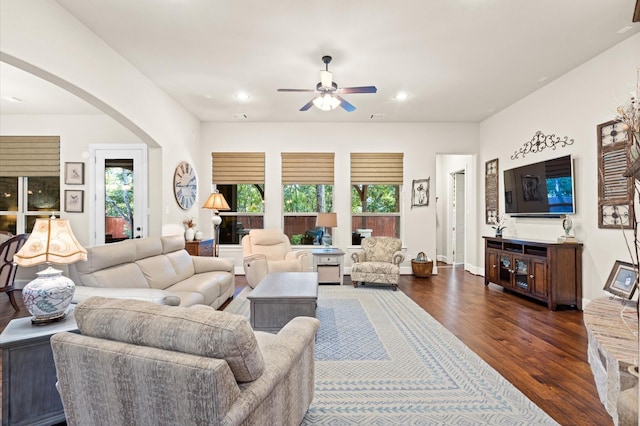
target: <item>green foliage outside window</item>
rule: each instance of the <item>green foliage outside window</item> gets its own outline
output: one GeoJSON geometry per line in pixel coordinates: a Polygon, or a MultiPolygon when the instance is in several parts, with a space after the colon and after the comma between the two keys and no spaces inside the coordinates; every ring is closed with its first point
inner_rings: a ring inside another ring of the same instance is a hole
{"type": "Polygon", "coordinates": [[[373,212],[380,213],[392,213],[399,212],[399,185],[352,185],[351,198],[351,213],[373,212]]]}
{"type": "Polygon", "coordinates": [[[307,213],[328,212],[332,212],[333,189],[332,185],[290,184],[283,186],[284,194],[284,213],[307,213]]]}
{"type": "Polygon", "coordinates": [[[264,213],[264,202],[263,198],[264,190],[264,185],[250,184],[237,184],[237,205],[236,212],[253,213],[264,213]]]}

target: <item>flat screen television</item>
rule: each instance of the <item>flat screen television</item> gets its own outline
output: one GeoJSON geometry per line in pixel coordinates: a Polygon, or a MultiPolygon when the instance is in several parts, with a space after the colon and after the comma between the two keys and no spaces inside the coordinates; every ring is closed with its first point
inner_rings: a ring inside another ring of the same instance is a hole
{"type": "Polygon", "coordinates": [[[573,164],[572,157],[569,155],[519,167],[504,171],[504,181],[505,213],[515,217],[522,216],[557,217],[562,215],[575,213],[575,198],[573,164]]]}

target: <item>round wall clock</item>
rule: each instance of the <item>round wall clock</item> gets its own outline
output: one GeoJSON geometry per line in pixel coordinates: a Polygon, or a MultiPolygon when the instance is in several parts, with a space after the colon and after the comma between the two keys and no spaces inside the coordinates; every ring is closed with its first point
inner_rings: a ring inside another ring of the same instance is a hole
{"type": "Polygon", "coordinates": [[[197,191],[197,180],[194,168],[188,163],[188,162],[184,162],[179,163],[175,170],[174,177],[174,193],[177,203],[182,209],[187,210],[195,203],[197,191]]]}

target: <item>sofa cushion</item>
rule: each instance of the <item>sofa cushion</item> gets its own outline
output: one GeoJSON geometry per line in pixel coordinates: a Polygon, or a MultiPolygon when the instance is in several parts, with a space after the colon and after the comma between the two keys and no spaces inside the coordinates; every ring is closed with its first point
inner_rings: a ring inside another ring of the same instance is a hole
{"type": "Polygon", "coordinates": [[[164,306],[142,301],[113,299],[94,297],[78,305],[74,311],[79,331],[84,335],[129,343],[213,358],[225,359],[238,382],[246,382],[256,380],[264,370],[264,361],[253,332],[247,320],[242,316],[216,310],[210,307],[201,306],[188,308],[164,306]]]}
{"type": "Polygon", "coordinates": [[[103,269],[123,264],[134,262],[136,258],[136,246],[134,240],[127,240],[121,242],[99,246],[87,247],[87,262],[76,262],[74,265],[81,276],[87,274],[103,269]]]}
{"type": "Polygon", "coordinates": [[[165,254],[176,251],[181,250],[185,248],[185,240],[183,235],[175,235],[171,236],[165,236],[161,237],[162,245],[163,248],[162,253],[165,254]]]}
{"type": "Polygon", "coordinates": [[[135,239],[136,251],[136,260],[144,259],[150,257],[154,256],[161,255],[163,251],[163,245],[161,239],[158,237],[149,237],[147,238],[135,239]]]}
{"type": "MultiPolygon", "coordinates": [[[[127,263],[120,265],[100,270],[87,274],[79,274],[82,285],[90,287],[107,288],[149,288],[148,282],[139,267],[134,263],[127,263]]],[[[76,262],[79,264],[83,262],[76,262]]]]}
{"type": "Polygon", "coordinates": [[[224,272],[208,272],[195,275],[174,284],[165,290],[175,293],[186,291],[198,292],[203,295],[205,305],[211,305],[220,295],[222,290],[228,287],[224,282],[229,281],[229,274],[224,272]]]}

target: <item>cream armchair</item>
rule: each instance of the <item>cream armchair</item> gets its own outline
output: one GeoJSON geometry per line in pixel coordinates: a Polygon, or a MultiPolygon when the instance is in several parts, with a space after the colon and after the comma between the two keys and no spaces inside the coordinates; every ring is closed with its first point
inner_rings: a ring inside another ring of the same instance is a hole
{"type": "Polygon", "coordinates": [[[292,251],[289,239],[280,229],[253,229],[242,240],[242,246],[244,259],[243,264],[246,279],[250,287],[255,288],[258,284],[268,273],[279,272],[303,272],[308,269],[307,256],[308,252],[304,251],[292,251]]]}
{"type": "Polygon", "coordinates": [[[402,243],[400,239],[391,237],[370,237],[362,240],[361,245],[363,249],[352,253],[353,264],[351,271],[351,279],[354,287],[357,287],[359,282],[367,282],[374,283],[391,284],[393,291],[397,289],[400,272],[399,266],[404,260],[404,256],[401,251],[402,243]]]}

